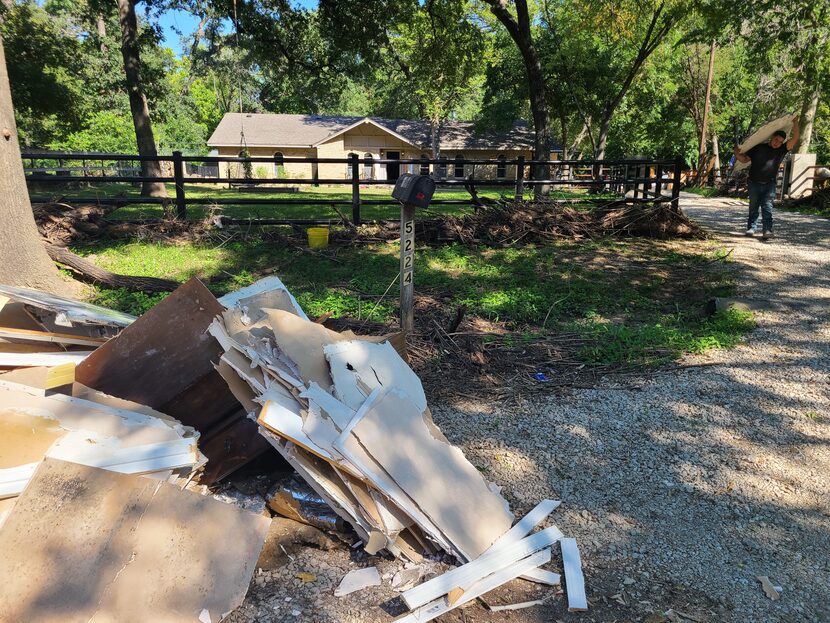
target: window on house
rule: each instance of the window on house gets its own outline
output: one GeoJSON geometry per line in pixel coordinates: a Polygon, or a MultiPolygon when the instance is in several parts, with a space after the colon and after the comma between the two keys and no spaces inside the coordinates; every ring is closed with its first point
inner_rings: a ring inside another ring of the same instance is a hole
{"type": "Polygon", "coordinates": [[[353,172],[352,169],[352,164],[351,159],[354,157],[358,157],[356,153],[351,152],[346,156],[349,158],[349,162],[346,165],[346,179],[352,179],[353,172]]]}
{"type": "Polygon", "coordinates": [[[427,162],[428,158],[426,154],[421,154],[420,158],[419,158],[421,162],[419,171],[420,175],[429,175],[429,163],[427,162]]]}
{"type": "Polygon", "coordinates": [[[365,153],[364,157],[366,161],[363,167],[363,179],[374,179],[374,168],[373,157],[371,153],[365,153]]]}
{"type": "Polygon", "coordinates": [[[447,158],[444,156],[439,157],[438,173],[438,177],[442,179],[447,177],[448,165],[447,158]]]}
{"type": "Polygon", "coordinates": [[[503,154],[498,156],[497,171],[497,178],[502,179],[507,177],[506,169],[506,158],[503,154]]]}
{"type": "Polygon", "coordinates": [[[464,178],[464,164],[463,162],[464,158],[463,154],[457,154],[455,158],[454,169],[454,177],[459,178],[464,178]]]}
{"type": "Polygon", "coordinates": [[[274,160],[274,172],[276,177],[280,178],[285,176],[284,155],[282,152],[275,152],[273,156],[274,160]]]}

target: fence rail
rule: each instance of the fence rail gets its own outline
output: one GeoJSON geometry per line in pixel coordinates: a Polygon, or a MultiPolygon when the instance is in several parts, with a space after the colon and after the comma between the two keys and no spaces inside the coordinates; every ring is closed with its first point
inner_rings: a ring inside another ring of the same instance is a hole
{"type": "MultiPolygon", "coordinates": [[[[677,207],[683,159],[646,160],[642,159],[537,161],[523,158],[476,159],[420,158],[416,159],[362,158],[353,155],[347,158],[282,157],[185,156],[177,150],[170,155],[146,156],[89,152],[80,153],[34,151],[23,153],[24,169],[30,185],[63,185],[73,183],[174,183],[174,197],[114,197],[107,202],[119,204],[160,204],[175,206],[176,217],[187,218],[187,205],[295,205],[352,206],[352,223],[361,224],[360,205],[396,205],[395,200],[362,199],[360,193],[361,186],[393,185],[395,175],[404,172],[431,174],[439,187],[496,188],[512,188],[514,197],[521,200],[526,189],[538,186],[582,188],[619,195],[633,201],[653,200],[670,201],[677,207]],[[261,198],[187,197],[185,183],[227,184],[280,192],[279,187],[310,185],[338,185],[351,188],[351,199],[295,199],[280,197],[261,198]],[[285,166],[293,164],[311,165],[311,177],[285,177],[285,166]],[[342,165],[343,177],[319,177],[317,165],[342,165]],[[251,167],[257,164],[271,164],[275,176],[253,177],[251,167]],[[160,163],[163,175],[148,175],[146,163],[160,163]],[[544,178],[532,178],[532,170],[542,170],[544,178]],[[477,170],[489,175],[476,177],[477,170]],[[508,176],[508,167],[514,170],[513,176],[508,176]]],[[[468,205],[475,202],[472,196],[469,200],[435,199],[433,205],[468,205]]],[[[308,223],[315,219],[264,219],[269,222],[308,223]]],[[[31,194],[32,203],[49,202],[54,197],[31,194]]],[[[88,197],[62,197],[66,202],[91,201],[88,197]]]]}

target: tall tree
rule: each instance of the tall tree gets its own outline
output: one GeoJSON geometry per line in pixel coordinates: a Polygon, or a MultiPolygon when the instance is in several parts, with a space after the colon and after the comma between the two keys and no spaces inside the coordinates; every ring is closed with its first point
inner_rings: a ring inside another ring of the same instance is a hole
{"type": "MultiPolygon", "coordinates": [[[[137,148],[140,156],[155,158],[158,154],[148,105],[141,79],[141,63],[138,42],[138,27],[134,0],[117,0],[120,26],[121,26],[121,50],[132,118],[135,131],[137,148]]],[[[145,181],[142,184],[142,196],[167,197],[165,183],[145,181]]],[[[142,177],[159,177],[162,173],[159,161],[145,160],[141,164],[142,177]]]]}
{"type": "Polygon", "coordinates": [[[0,228],[5,233],[0,238],[0,282],[12,285],[36,288],[55,293],[67,292],[69,284],[62,280],[59,272],[49,257],[41,241],[33,216],[23,170],[2,37],[0,37],[0,195],[2,202],[0,213],[0,228]]]}
{"type": "MultiPolygon", "coordinates": [[[[548,108],[546,81],[538,51],[532,33],[530,16],[526,0],[514,0],[512,8],[507,0],[485,0],[491,11],[506,29],[521,54],[528,82],[530,105],[534,128],[534,160],[546,160],[550,159],[551,139],[550,116],[548,108]]],[[[544,179],[549,175],[547,167],[536,165],[533,170],[533,178],[544,179]]],[[[549,193],[549,187],[537,185],[534,189],[537,195],[549,193]]]]}

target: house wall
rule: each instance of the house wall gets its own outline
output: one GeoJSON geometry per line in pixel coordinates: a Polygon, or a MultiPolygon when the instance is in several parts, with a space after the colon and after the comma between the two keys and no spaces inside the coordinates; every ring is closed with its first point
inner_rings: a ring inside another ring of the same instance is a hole
{"type": "MultiPolygon", "coordinates": [[[[431,157],[430,149],[419,150],[371,125],[365,124],[314,148],[286,148],[252,147],[248,149],[251,156],[272,158],[277,150],[287,157],[347,158],[349,153],[356,153],[362,160],[369,153],[377,160],[385,158],[388,151],[399,151],[401,159],[417,159],[422,156],[431,157]]],[[[445,176],[439,176],[439,165],[430,165],[430,172],[435,178],[456,179],[453,160],[459,153],[468,159],[495,159],[503,155],[508,161],[523,156],[528,160],[532,158],[532,150],[462,150],[446,149],[441,152],[442,157],[447,157],[447,171],[445,176]]],[[[323,163],[316,165],[305,163],[286,163],[283,167],[283,178],[313,179],[315,167],[318,179],[350,179],[348,164],[323,163]]],[[[473,174],[480,179],[497,179],[497,165],[465,165],[463,178],[473,174]]],[[[274,163],[253,163],[254,177],[279,177],[274,163]],[[257,175],[264,171],[267,175],[257,175]]],[[[220,163],[220,177],[228,177],[229,168],[235,177],[243,177],[241,165],[233,163],[220,163]]],[[[386,180],[386,165],[375,163],[371,171],[371,179],[386,180]]],[[[238,156],[238,147],[218,147],[217,154],[223,156],[238,156]]],[[[401,173],[420,173],[420,165],[400,165],[401,173]]],[[[516,165],[506,165],[504,178],[513,180],[516,176],[516,165]]],[[[360,164],[360,178],[367,179],[365,167],[360,164]]],[[[552,151],[551,158],[555,159],[560,155],[552,151]]],[[[529,170],[525,170],[525,177],[529,177],[529,170]]]]}
{"type": "MultiPolygon", "coordinates": [[[[278,177],[308,179],[312,178],[312,165],[307,163],[285,163],[282,167],[282,173],[278,172],[276,163],[252,163],[254,177],[278,177]]],[[[281,152],[285,158],[316,156],[315,149],[295,148],[249,147],[248,152],[251,157],[262,157],[273,158],[276,152],[281,152]]],[[[229,170],[233,177],[243,177],[242,165],[238,163],[219,162],[220,177],[229,177],[229,170]]],[[[240,151],[239,147],[218,147],[216,155],[237,157],[240,151]]]]}

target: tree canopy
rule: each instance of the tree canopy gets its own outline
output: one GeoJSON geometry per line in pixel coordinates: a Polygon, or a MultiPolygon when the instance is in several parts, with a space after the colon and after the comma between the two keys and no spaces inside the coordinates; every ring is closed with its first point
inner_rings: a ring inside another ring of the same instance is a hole
{"type": "MultiPolygon", "coordinates": [[[[708,135],[710,150],[719,140],[725,151],[771,117],[788,112],[801,113],[805,138],[823,161],[830,160],[830,0],[797,0],[785,10],[773,0],[737,4],[714,0],[694,4],[683,0],[618,0],[614,2],[578,0],[409,0],[399,1],[321,0],[317,8],[305,9],[288,0],[129,0],[137,10],[140,77],[159,152],[205,153],[207,137],[229,111],[362,115],[431,120],[436,133],[447,119],[472,120],[482,129],[503,128],[521,118],[548,133],[540,138],[576,156],[682,156],[692,163],[697,159],[710,46],[716,42],[708,135]],[[164,46],[160,18],[173,10],[186,10],[200,20],[194,32],[182,32],[180,54],[164,46]]],[[[22,147],[134,152],[135,140],[116,3],[99,0],[17,0],[5,3],[0,25],[22,147]]]]}

